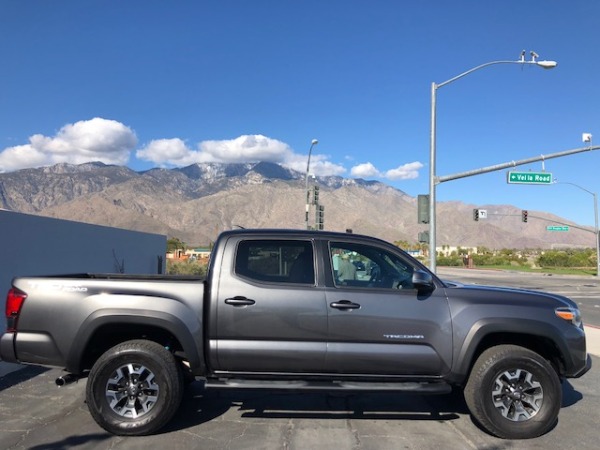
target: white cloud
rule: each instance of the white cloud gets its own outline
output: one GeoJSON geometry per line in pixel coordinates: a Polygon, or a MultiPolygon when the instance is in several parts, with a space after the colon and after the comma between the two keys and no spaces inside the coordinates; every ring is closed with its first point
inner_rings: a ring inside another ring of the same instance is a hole
{"type": "MultiPolygon", "coordinates": [[[[37,134],[30,137],[28,144],[5,148],[0,154],[0,172],[19,170],[24,168],[45,166],[63,162],[78,164],[93,161],[99,161],[109,164],[126,165],[137,144],[137,139],[133,130],[119,122],[100,118],[95,118],[90,120],[65,125],[52,137],[37,134]]],[[[153,140],[135,153],[138,159],[148,161],[163,167],[184,166],[196,163],[211,162],[240,163],[266,161],[280,164],[285,167],[304,173],[306,169],[307,155],[296,153],[284,142],[258,134],[256,135],[243,135],[231,140],[207,140],[191,146],[180,138],[161,139],[153,140]]],[[[360,178],[386,178],[392,180],[407,180],[417,178],[423,165],[419,162],[408,163],[394,169],[382,173],[370,161],[353,166],[350,176],[360,178]]],[[[330,156],[313,151],[311,156],[310,173],[319,176],[340,176],[346,173],[345,166],[330,161],[330,156]]]]}
{"type": "Polygon", "coordinates": [[[278,140],[269,138],[262,135],[243,135],[233,140],[211,141],[203,141],[199,146],[202,153],[210,155],[216,160],[222,162],[256,162],[263,161],[280,163],[291,157],[292,151],[288,145],[278,140]]]}
{"type": "MultiPolygon", "coordinates": [[[[343,166],[333,163],[328,160],[328,156],[312,153],[311,156],[310,167],[309,169],[311,174],[318,176],[332,176],[341,175],[347,171],[343,166]]],[[[308,155],[292,154],[286,160],[282,162],[282,165],[288,168],[302,173],[306,173],[308,155]]]]}
{"type": "Polygon", "coordinates": [[[9,147],[0,153],[0,173],[13,171],[31,167],[40,167],[48,164],[47,160],[47,156],[30,145],[19,145],[21,146],[9,147]]]}
{"type": "Polygon", "coordinates": [[[346,169],[342,166],[331,162],[326,160],[327,156],[317,155],[316,154],[315,159],[311,158],[311,165],[310,172],[318,176],[340,176],[346,172],[346,169]]]}
{"type": "Polygon", "coordinates": [[[0,152],[0,172],[6,172],[25,168],[45,166],[63,162],[78,164],[93,161],[99,161],[109,164],[123,165],[127,163],[131,152],[137,144],[137,139],[134,132],[128,127],[117,121],[98,118],[66,125],[60,129],[55,137],[49,137],[38,134],[31,136],[28,144],[7,148],[0,152]]]}
{"type": "Polygon", "coordinates": [[[376,169],[372,163],[368,162],[353,167],[351,170],[351,176],[358,178],[368,178],[379,177],[381,176],[380,172],[376,169]]]}
{"type": "Polygon", "coordinates": [[[197,162],[201,162],[199,159],[199,153],[187,147],[184,141],[178,138],[166,139],[153,140],[146,146],[136,152],[136,158],[153,162],[161,166],[168,165],[183,166],[192,164],[197,162]]]}
{"type": "Polygon", "coordinates": [[[391,180],[403,180],[414,179],[418,178],[419,174],[419,169],[423,168],[423,164],[417,161],[408,163],[398,167],[399,168],[389,170],[385,173],[385,177],[391,180]]]}
{"type": "MultiPolygon", "coordinates": [[[[279,163],[288,168],[302,172],[306,171],[307,156],[296,153],[284,142],[261,135],[242,135],[235,139],[218,141],[214,140],[204,141],[198,144],[198,151],[189,147],[179,138],[155,140],[136,152],[136,157],[163,166],[182,166],[205,162],[242,163],[263,161],[279,163]]],[[[316,175],[340,175],[345,172],[345,168],[329,161],[327,156],[312,153],[310,171],[316,175]]]]}
{"type": "Polygon", "coordinates": [[[197,151],[189,147],[179,138],[155,140],[136,152],[137,158],[163,165],[171,165],[178,166],[204,162],[240,163],[265,161],[274,162],[283,162],[294,154],[286,143],[260,135],[243,135],[235,139],[218,141],[214,140],[204,141],[199,144],[197,151]]]}
{"type": "Polygon", "coordinates": [[[356,165],[351,170],[351,176],[358,178],[386,178],[393,181],[400,180],[409,180],[418,178],[420,169],[424,167],[422,163],[415,161],[384,172],[379,171],[373,164],[369,162],[356,165]]]}

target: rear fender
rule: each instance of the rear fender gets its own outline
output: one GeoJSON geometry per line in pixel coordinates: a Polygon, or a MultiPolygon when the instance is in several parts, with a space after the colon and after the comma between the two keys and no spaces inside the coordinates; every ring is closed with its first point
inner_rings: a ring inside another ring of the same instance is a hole
{"type": "Polygon", "coordinates": [[[158,328],[166,331],[175,337],[181,345],[192,370],[196,374],[204,374],[206,369],[204,362],[202,325],[190,315],[184,319],[162,311],[115,309],[104,309],[93,312],[83,323],[75,337],[66,362],[66,370],[73,373],[80,373],[82,369],[82,362],[88,345],[96,332],[101,328],[113,324],[120,327],[129,324],[139,327],[158,328]]]}

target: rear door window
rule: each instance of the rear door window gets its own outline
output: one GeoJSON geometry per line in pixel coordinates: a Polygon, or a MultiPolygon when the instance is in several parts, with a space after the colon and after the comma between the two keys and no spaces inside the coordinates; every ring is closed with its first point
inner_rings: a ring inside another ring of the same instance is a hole
{"type": "Polygon", "coordinates": [[[313,247],[311,241],[287,240],[243,240],[238,245],[235,263],[235,273],[239,276],[260,282],[275,283],[308,284],[315,284],[314,256],[313,247]]]}

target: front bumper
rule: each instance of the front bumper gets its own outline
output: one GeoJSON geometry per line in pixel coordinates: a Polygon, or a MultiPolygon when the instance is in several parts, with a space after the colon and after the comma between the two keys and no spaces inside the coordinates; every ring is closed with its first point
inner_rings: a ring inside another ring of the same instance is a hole
{"type": "Polygon", "coordinates": [[[584,367],[581,370],[570,376],[570,378],[578,378],[582,376],[590,370],[592,366],[592,360],[591,355],[588,354],[586,359],[586,363],[584,367]]]}

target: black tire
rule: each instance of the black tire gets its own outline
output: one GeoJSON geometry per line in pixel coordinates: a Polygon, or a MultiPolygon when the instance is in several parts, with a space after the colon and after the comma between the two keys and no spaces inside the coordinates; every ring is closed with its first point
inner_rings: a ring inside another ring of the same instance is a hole
{"type": "Polygon", "coordinates": [[[497,437],[508,439],[525,439],[537,437],[549,431],[556,423],[562,400],[562,387],[556,372],[550,363],[538,354],[525,348],[513,345],[500,345],[484,351],[476,361],[464,390],[465,400],[473,418],[486,430],[497,437]]]}
{"type": "Polygon", "coordinates": [[[183,377],[177,360],[169,351],[155,342],[143,340],[132,340],[120,344],[110,349],[97,360],[89,374],[86,390],[86,399],[90,413],[94,419],[102,428],[116,435],[146,435],[155,432],[164,426],[173,416],[179,407],[183,393],[183,377]]]}

